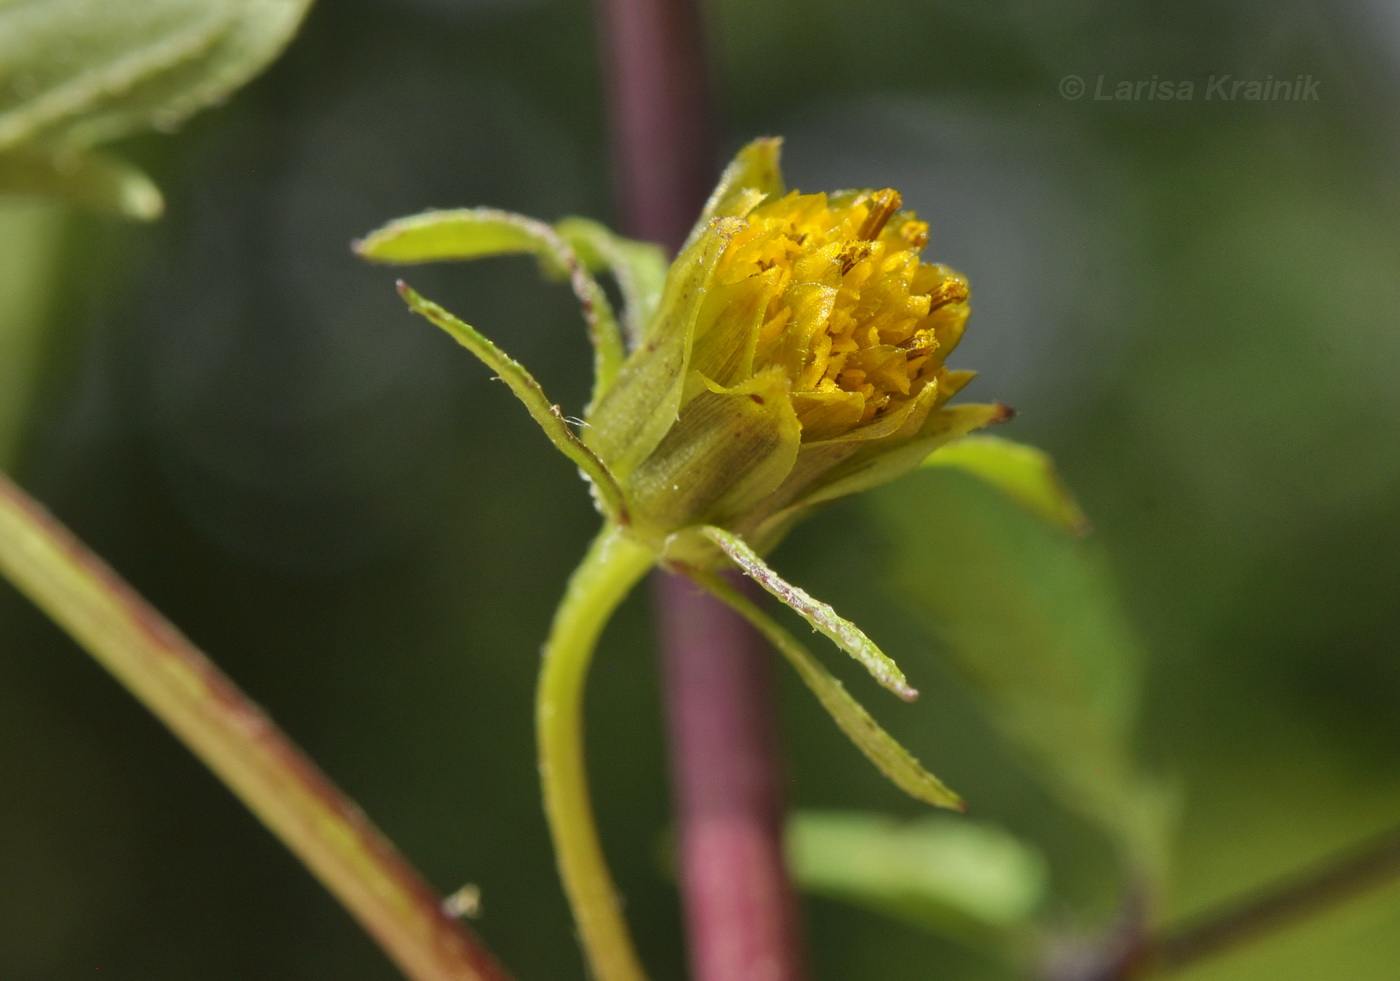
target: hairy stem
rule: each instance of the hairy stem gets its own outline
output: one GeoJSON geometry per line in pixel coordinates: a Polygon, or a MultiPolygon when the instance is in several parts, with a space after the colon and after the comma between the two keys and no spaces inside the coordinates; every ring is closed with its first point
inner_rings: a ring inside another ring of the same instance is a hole
{"type": "Polygon", "coordinates": [[[337,898],[409,978],[419,981],[506,981],[507,976],[473,934],[443,912],[440,900],[365,816],[229,679],[154,609],[19,488],[0,473],[0,571],[84,647],[213,771],[337,898]]]}
{"type": "Polygon", "coordinates": [[[545,807],[561,878],[579,930],[580,939],[596,981],[641,981],[645,977],[619,907],[619,899],[605,862],[587,789],[583,729],[585,677],[600,633],[618,605],[653,564],[652,551],[628,538],[616,525],[607,524],[575,572],[555,616],[544,650],[536,707],[539,764],[545,807]]]}

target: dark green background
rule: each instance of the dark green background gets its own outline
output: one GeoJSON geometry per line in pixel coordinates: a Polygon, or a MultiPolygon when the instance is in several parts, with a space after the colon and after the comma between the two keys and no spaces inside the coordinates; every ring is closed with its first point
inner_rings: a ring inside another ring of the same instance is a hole
{"type": "MultiPolygon", "coordinates": [[[[983,372],[971,395],[1014,403],[1022,416],[1002,433],[1050,449],[1082,499],[1148,652],[1142,750],[1183,801],[1170,911],[1194,912],[1397,821],[1400,742],[1400,183],[1400,17],[1385,3],[994,4],[725,0],[712,8],[725,151],[760,133],[786,134],[789,183],[806,189],[894,184],[933,226],[929,255],[970,275],[976,312],[955,364],[983,372]],[[1205,102],[1207,78],[1317,78],[1315,103],[1205,102]],[[1099,78],[1196,82],[1193,102],[1095,100],[1099,78]],[[1089,94],[1068,101],[1058,87],[1067,74],[1084,78],[1089,94]]],[[[489,204],[543,217],[610,216],[603,111],[588,7],[549,0],[344,0],[320,5],[283,59],[228,104],[171,135],[126,142],[168,193],[168,217],[151,228],[67,213],[53,251],[41,372],[11,469],[272,712],[445,892],[469,880],[484,890],[483,936],[522,980],[583,976],[538,808],[530,730],[532,680],[548,615],[596,523],[582,487],[501,385],[448,340],[402,310],[388,271],[354,261],[347,242],[390,217],[434,206],[489,204]]],[[[389,979],[393,970],[317,885],[143,710],[7,586],[0,591],[0,971],[4,979],[389,979]]],[[[939,662],[936,646],[884,587],[889,544],[858,504],[844,504],[804,525],[774,558],[778,568],[866,626],[929,695],[913,708],[855,689],[983,817],[1038,843],[1053,861],[1055,922],[1093,924],[1116,888],[1105,845],[1028,779],[939,662]]],[[[606,637],[590,693],[590,758],[602,826],[644,955],[661,979],[682,974],[677,902],[657,857],[667,820],[660,725],[645,604],[634,599],[606,637]]],[[[520,260],[413,270],[411,282],[500,341],[574,412],[586,398],[588,351],[571,297],[520,260]]],[[[1400,973],[1400,889],[1392,886],[1289,935],[1188,974],[1193,981],[1386,981],[1400,973]]],[[[818,979],[1002,978],[992,961],[870,914],[812,900],[807,918],[818,979]]],[[[876,776],[785,673],[783,709],[796,803],[918,812],[876,776]]],[[[907,505],[918,486],[885,491],[879,506],[907,505]]],[[[3,251],[45,248],[14,233],[3,251]]]]}

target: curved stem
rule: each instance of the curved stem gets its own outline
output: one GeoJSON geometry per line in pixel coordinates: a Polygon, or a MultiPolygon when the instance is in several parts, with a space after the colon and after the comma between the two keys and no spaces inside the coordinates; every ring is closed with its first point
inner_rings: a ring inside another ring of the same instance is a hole
{"type": "Polygon", "coordinates": [[[644,981],[645,977],[620,910],[619,899],[604,859],[587,789],[583,733],[583,706],[586,675],[598,637],[618,605],[653,564],[653,553],[610,522],[604,527],[575,572],[555,616],[544,650],[536,706],[539,764],[546,814],[564,887],[575,918],[584,950],[597,981],[644,981]]]}

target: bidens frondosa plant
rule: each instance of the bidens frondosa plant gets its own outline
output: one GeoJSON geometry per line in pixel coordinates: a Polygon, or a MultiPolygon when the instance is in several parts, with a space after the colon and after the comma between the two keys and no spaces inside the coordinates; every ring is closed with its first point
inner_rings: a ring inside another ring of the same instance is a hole
{"type": "MultiPolygon", "coordinates": [[[[390,223],[356,245],[367,259],[405,263],[523,252],[537,257],[547,272],[568,278],[583,307],[595,353],[593,395],[577,433],[522,366],[461,320],[399,283],[408,306],[453,335],[506,381],[558,448],[579,466],[606,524],[569,585],[545,649],[537,712],[545,803],[565,885],[596,975],[606,980],[641,977],[598,846],[584,780],[581,722],[582,681],[597,637],[618,602],[654,563],[685,574],[742,614],[780,650],[850,738],[898,786],[930,804],[960,808],[961,801],[890,737],[799,642],[717,573],[736,566],[864,665],[881,684],[907,700],[916,695],[897,666],[857,627],[773,572],[762,558],[798,520],[826,502],[891,480],[935,456],[940,447],[1011,414],[1003,405],[947,404],[973,375],[946,367],[968,318],[968,283],[948,268],[920,260],[930,229],[889,189],[806,194],[784,190],[776,140],[758,140],[730,164],[684,247],[669,268],[656,248],[616,237],[598,224],[571,218],[554,225],[488,209],[431,212],[390,223]],[[619,318],[592,273],[612,274],[625,304],[619,318]]],[[[1001,453],[991,447],[986,454],[960,454],[958,465],[998,469],[1001,453]]]]}

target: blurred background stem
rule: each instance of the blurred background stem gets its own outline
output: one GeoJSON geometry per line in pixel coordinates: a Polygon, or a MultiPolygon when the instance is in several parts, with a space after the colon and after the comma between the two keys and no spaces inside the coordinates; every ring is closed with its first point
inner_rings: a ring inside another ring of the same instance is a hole
{"type": "Polygon", "coordinates": [[[1047,981],[1133,981],[1170,975],[1284,932],[1400,877],[1400,827],[1394,827],[1327,859],[1286,876],[1243,897],[1200,913],[1179,925],[1166,927],[1151,935],[1145,925],[1140,902],[1126,903],[1116,926],[1086,947],[1058,951],[1037,976],[1047,981]]]}
{"type": "MultiPolygon", "coordinates": [[[[803,975],[797,904],[784,862],[782,836],[784,804],[766,645],[737,614],[683,580],[658,572],[654,592],[658,604],[679,875],[687,929],[689,963],[694,981],[793,981],[803,975]]],[[[713,127],[703,46],[704,26],[695,0],[598,0],[596,7],[601,23],[617,204],[623,230],[630,235],[676,249],[697,217],[716,175],[713,127]]]]}
{"type": "Polygon", "coordinates": [[[61,207],[47,201],[9,201],[0,210],[0,241],[5,247],[6,261],[0,265],[0,466],[10,466],[16,453],[41,359],[42,329],[56,286],[64,212],[61,207]]]}
{"type": "Polygon", "coordinates": [[[1206,913],[1148,943],[1136,969],[1129,968],[1120,977],[1129,979],[1171,973],[1286,929],[1309,916],[1320,914],[1400,875],[1400,826],[1244,899],[1206,913]]]}
{"type": "Polygon", "coordinates": [[[166,620],[24,492],[0,474],[0,571],[102,664],[228,786],[356,918],[412,981],[507,981],[507,976],[475,937],[442,910],[441,901],[357,807],[244,694],[166,620]]]}
{"type": "Polygon", "coordinates": [[[616,206],[623,231],[634,237],[655,242],[674,250],[694,223],[716,177],[713,127],[703,43],[704,26],[695,0],[597,0],[596,6],[602,34],[604,80],[608,105],[616,206]]]}
{"type": "Polygon", "coordinates": [[[678,826],[678,866],[681,870],[692,973],[696,981],[768,978],[787,980],[802,977],[801,942],[796,903],[781,849],[785,807],[770,668],[772,657],[744,620],[679,576],[658,575],[656,582],[671,749],[673,794],[678,826]]]}

